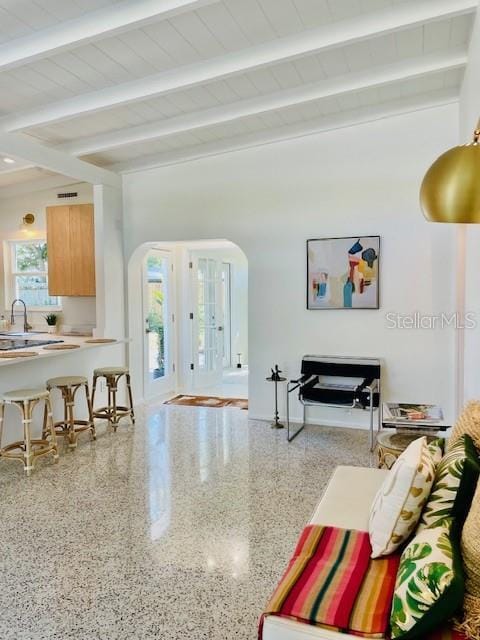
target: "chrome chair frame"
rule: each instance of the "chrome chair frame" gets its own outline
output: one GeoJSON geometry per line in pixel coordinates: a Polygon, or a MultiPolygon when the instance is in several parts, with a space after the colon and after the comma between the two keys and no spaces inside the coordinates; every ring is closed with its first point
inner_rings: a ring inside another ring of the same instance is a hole
{"type": "MultiPolygon", "coordinates": [[[[295,432],[291,433],[290,410],[290,394],[298,389],[302,388],[309,382],[315,379],[318,375],[313,374],[309,375],[304,375],[297,379],[291,380],[287,382],[286,406],[287,410],[287,438],[288,442],[292,441],[302,432],[306,425],[307,411],[308,406],[341,408],[344,409],[367,409],[362,404],[358,402],[357,396],[360,391],[367,391],[369,402],[368,408],[369,412],[369,437],[370,451],[374,451],[376,442],[374,431],[374,414],[376,408],[377,410],[377,433],[380,429],[381,425],[381,384],[380,379],[374,379],[370,381],[366,379],[360,384],[353,389],[353,400],[352,405],[317,402],[303,399],[300,390],[298,394],[298,400],[302,405],[303,417],[301,426],[295,432]],[[378,392],[379,398],[378,407],[374,407],[374,394],[378,392]]],[[[319,358],[332,359],[332,356],[304,356],[304,358],[313,357],[319,358]]],[[[351,358],[343,358],[339,357],[335,360],[343,360],[347,361],[351,358]]],[[[372,361],[378,362],[378,359],[372,359],[372,361]]],[[[369,358],[362,358],[362,360],[369,360],[369,358]]]]}

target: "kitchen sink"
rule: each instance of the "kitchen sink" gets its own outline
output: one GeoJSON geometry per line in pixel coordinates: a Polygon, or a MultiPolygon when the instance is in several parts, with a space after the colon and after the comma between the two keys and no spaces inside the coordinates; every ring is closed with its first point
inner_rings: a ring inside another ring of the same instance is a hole
{"type": "Polygon", "coordinates": [[[35,347],[42,346],[50,344],[59,343],[63,342],[63,340],[47,339],[29,339],[14,337],[11,333],[12,337],[8,338],[0,337],[0,351],[7,351],[31,347],[35,347]]]}

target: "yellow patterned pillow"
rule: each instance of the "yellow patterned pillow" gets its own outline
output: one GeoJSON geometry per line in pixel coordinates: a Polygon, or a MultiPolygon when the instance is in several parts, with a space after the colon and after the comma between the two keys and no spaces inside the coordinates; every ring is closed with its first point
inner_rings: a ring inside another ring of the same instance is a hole
{"type": "Polygon", "coordinates": [[[369,532],[372,549],[372,559],[394,552],[402,543],[406,541],[415,530],[424,507],[428,499],[435,475],[435,461],[440,455],[436,449],[441,446],[437,443],[433,443],[429,446],[426,437],[421,437],[411,443],[396,461],[376,496],[371,509],[369,525],[369,532]]]}

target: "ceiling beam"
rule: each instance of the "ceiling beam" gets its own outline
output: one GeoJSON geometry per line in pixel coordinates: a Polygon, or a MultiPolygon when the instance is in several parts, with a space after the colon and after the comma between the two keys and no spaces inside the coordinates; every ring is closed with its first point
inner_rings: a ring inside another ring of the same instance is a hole
{"type": "Polygon", "coordinates": [[[84,138],[56,147],[66,152],[78,156],[96,153],[127,145],[168,136],[205,127],[233,121],[238,119],[329,97],[333,97],[370,88],[383,86],[411,78],[418,78],[429,74],[465,66],[467,62],[467,53],[463,50],[456,50],[428,55],[366,70],[347,74],[258,97],[182,115],[158,121],[84,138]]]}
{"type": "Polygon", "coordinates": [[[272,128],[267,130],[201,144],[190,147],[142,157],[131,161],[113,164],[109,168],[123,174],[133,173],[146,170],[195,160],[210,156],[233,152],[320,133],[367,123],[382,119],[441,106],[458,102],[458,91],[453,89],[439,91],[425,96],[416,96],[392,103],[380,105],[374,108],[368,107],[280,127],[272,128]]]}
{"type": "Polygon", "coordinates": [[[431,21],[471,12],[476,9],[478,0],[409,0],[378,11],[363,14],[351,19],[340,21],[242,50],[156,74],[52,103],[19,111],[0,119],[0,129],[4,131],[16,131],[59,121],[178,90],[245,72],[249,70],[387,34],[431,21]]]}
{"type": "Polygon", "coordinates": [[[18,134],[0,133],[0,153],[19,158],[36,166],[44,168],[71,178],[75,180],[96,184],[104,184],[114,187],[120,187],[122,182],[120,176],[113,172],[75,158],[61,151],[43,145],[25,136],[18,134]]]}
{"type": "Polygon", "coordinates": [[[137,28],[154,21],[169,18],[180,13],[194,10],[219,0],[124,0],[119,2],[89,13],[84,14],[77,18],[58,23],[53,26],[4,43],[0,45],[0,71],[26,64],[45,57],[53,55],[63,50],[71,49],[87,42],[91,42],[101,38],[109,37],[130,29],[137,28]]]}

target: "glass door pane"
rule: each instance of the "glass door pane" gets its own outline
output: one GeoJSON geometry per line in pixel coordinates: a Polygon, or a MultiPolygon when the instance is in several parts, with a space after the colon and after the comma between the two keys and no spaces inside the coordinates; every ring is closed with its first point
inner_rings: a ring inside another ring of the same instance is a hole
{"type": "Polygon", "coordinates": [[[190,253],[192,296],[193,303],[192,324],[192,384],[195,389],[204,389],[220,383],[222,375],[223,338],[222,295],[222,266],[220,261],[207,255],[197,252],[190,253]]]}
{"type": "Polygon", "coordinates": [[[146,284],[147,292],[147,347],[148,377],[152,381],[165,377],[169,369],[169,355],[167,347],[168,342],[166,333],[168,332],[168,301],[167,296],[168,260],[155,250],[147,255],[146,270],[147,280],[146,284]]]}
{"type": "Polygon", "coordinates": [[[216,261],[208,258],[198,258],[198,285],[197,289],[198,293],[198,364],[200,369],[207,372],[214,371],[216,367],[217,351],[216,301],[216,261]]]}

